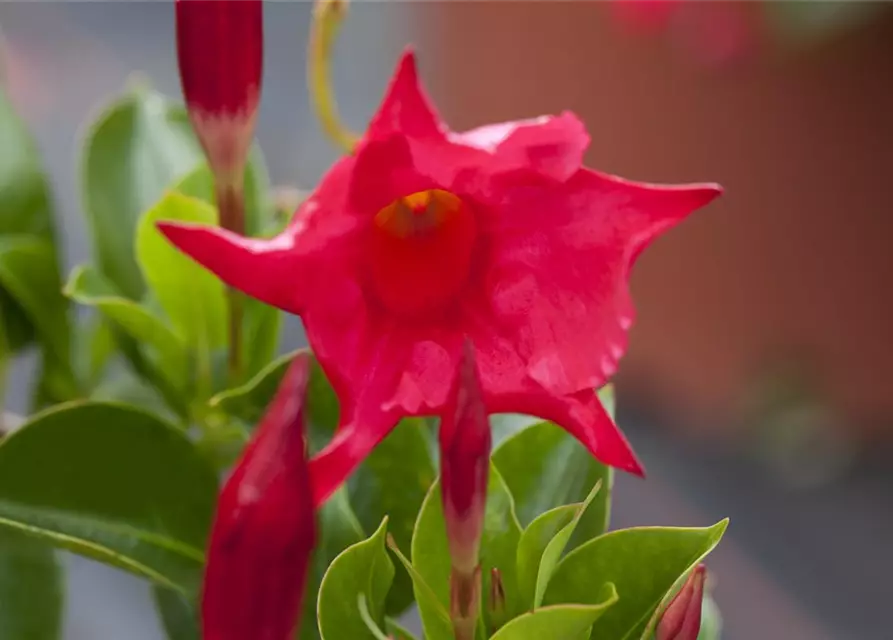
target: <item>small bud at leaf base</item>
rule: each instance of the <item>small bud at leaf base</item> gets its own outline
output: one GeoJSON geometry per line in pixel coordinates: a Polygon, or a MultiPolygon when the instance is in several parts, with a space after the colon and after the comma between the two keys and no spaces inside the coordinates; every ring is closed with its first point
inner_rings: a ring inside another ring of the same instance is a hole
{"type": "Polygon", "coordinates": [[[442,416],[439,434],[441,461],[441,482],[443,506],[452,565],[455,572],[471,576],[478,564],[479,545],[482,532],[487,492],[491,446],[491,433],[471,342],[466,342],[446,408],[442,416]]]}
{"type": "Polygon", "coordinates": [[[178,58],[182,87],[190,118],[217,181],[240,180],[252,139],[261,86],[263,62],[263,5],[261,0],[176,0],[176,21],[178,58]]]}
{"type": "Polygon", "coordinates": [[[656,640],[696,640],[700,631],[704,584],[706,579],[706,568],[702,563],[692,571],[686,582],[670,603],[663,614],[656,630],[656,640]]]}
{"type": "Polygon", "coordinates": [[[291,639],[300,610],[308,565],[316,539],[315,515],[306,452],[303,405],[309,374],[309,355],[296,356],[273,401],[220,495],[210,541],[202,601],[203,640],[286,640],[291,639]]]}

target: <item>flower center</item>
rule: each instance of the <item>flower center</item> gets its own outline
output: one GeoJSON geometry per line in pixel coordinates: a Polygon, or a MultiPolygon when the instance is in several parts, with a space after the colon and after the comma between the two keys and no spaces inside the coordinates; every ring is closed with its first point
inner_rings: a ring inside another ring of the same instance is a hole
{"type": "Polygon", "coordinates": [[[409,195],[395,201],[378,212],[374,219],[371,246],[370,274],[379,298],[391,311],[412,315],[421,315],[441,309],[458,294],[468,279],[476,230],[475,220],[472,212],[459,197],[446,191],[435,189],[409,195]]]}

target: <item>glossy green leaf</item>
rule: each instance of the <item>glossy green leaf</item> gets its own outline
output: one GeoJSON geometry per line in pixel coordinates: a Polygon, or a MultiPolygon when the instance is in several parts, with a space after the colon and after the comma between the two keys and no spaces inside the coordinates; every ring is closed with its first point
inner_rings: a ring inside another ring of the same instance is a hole
{"type": "Polygon", "coordinates": [[[60,638],[63,600],[62,573],[53,549],[18,531],[5,529],[0,531],[0,638],[12,640],[56,640],[60,638]]]}
{"type": "MultiPolygon", "coordinates": [[[[491,569],[496,568],[501,572],[506,598],[505,619],[510,619],[526,609],[518,587],[516,568],[516,554],[521,532],[515,513],[511,495],[496,468],[491,465],[483,533],[481,543],[482,594],[490,593],[491,569]]],[[[440,486],[438,481],[431,489],[420,510],[412,541],[412,564],[432,589],[443,607],[449,607],[449,588],[450,560],[442,506],[440,486]]],[[[420,604],[420,612],[426,635],[434,639],[431,632],[433,614],[420,604]]],[[[492,620],[485,607],[485,619],[491,629],[498,627],[498,621],[492,620]]]]}
{"type": "Polygon", "coordinates": [[[113,285],[94,269],[88,266],[81,266],[74,270],[65,288],[65,294],[80,304],[97,308],[104,317],[119,327],[137,342],[153,351],[160,369],[177,389],[185,389],[189,381],[189,359],[186,341],[169,328],[165,320],[153,313],[146,307],[124,297],[116,292],[113,285]]]}
{"type": "Polygon", "coordinates": [[[579,509],[579,505],[572,504],[554,508],[540,515],[524,529],[520,538],[517,553],[517,565],[519,589],[528,608],[533,608],[536,597],[538,577],[540,570],[540,563],[543,553],[551,540],[566,526],[572,522],[579,509]]]}
{"type": "Polygon", "coordinates": [[[172,221],[209,224],[216,224],[216,210],[206,202],[174,192],[169,192],[141,217],[137,227],[136,248],[138,262],[153,293],[178,334],[198,352],[211,352],[214,348],[226,346],[227,340],[227,311],[224,285],[220,280],[171,245],[155,226],[158,221],[172,221]]]}
{"type": "MultiPolygon", "coordinates": [[[[293,358],[305,350],[299,350],[281,356],[272,361],[249,380],[242,385],[220,392],[209,400],[209,405],[224,411],[248,424],[255,424],[261,419],[280,384],[293,358]]],[[[308,395],[315,396],[311,387],[308,395]]]]}
{"type": "Polygon", "coordinates": [[[539,568],[536,583],[534,602],[534,607],[540,607],[547,587],[555,568],[565,551],[576,528],[600,490],[600,483],[597,483],[590,492],[585,501],[579,505],[573,519],[560,530],[548,543],[543,551],[539,564],[539,568]]]}
{"type": "Polygon", "coordinates": [[[412,633],[395,621],[389,618],[385,622],[385,630],[392,636],[393,640],[418,640],[412,633]]]}
{"type": "MultiPolygon", "coordinates": [[[[435,479],[436,473],[431,453],[433,436],[427,425],[421,418],[404,419],[391,434],[381,442],[351,477],[349,484],[350,501],[362,526],[367,530],[372,530],[386,515],[389,519],[389,531],[400,547],[409,548],[416,520],[423,501],[435,479]]],[[[412,584],[406,572],[399,572],[390,591],[387,612],[396,616],[412,603],[412,584]]]]}
{"type": "Polygon", "coordinates": [[[70,362],[69,332],[67,318],[67,302],[61,292],[54,250],[51,242],[31,235],[7,235],[0,236],[0,285],[34,325],[41,340],[56,360],[63,363],[70,362]]]}
{"type": "Polygon", "coordinates": [[[196,608],[192,601],[186,599],[182,594],[172,590],[156,586],[153,590],[154,601],[168,640],[201,640],[199,620],[196,608]]]}
{"type": "MultiPolygon", "coordinates": [[[[340,553],[352,545],[364,540],[366,536],[352,511],[347,496],[346,491],[343,487],[325,502],[318,513],[318,541],[311,560],[307,588],[305,594],[299,634],[300,640],[313,640],[321,637],[317,620],[317,603],[321,582],[329,566],[340,553]]],[[[356,599],[351,604],[356,605],[356,599]]]]}
{"type": "MultiPolygon", "coordinates": [[[[514,497],[519,520],[525,527],[542,513],[565,504],[582,502],[592,487],[601,481],[601,490],[582,518],[570,543],[572,548],[607,531],[610,514],[610,497],[613,484],[613,470],[597,461],[578,441],[556,425],[548,422],[538,422],[515,432],[494,449],[493,460],[514,497]]],[[[609,413],[613,413],[613,391],[607,386],[599,395],[609,413]]]]}
{"type": "Polygon", "coordinates": [[[0,526],[31,534],[48,543],[116,566],[193,597],[197,593],[203,568],[205,542],[210,526],[217,493],[216,472],[206,464],[187,437],[178,429],[149,414],[128,406],[90,402],[66,404],[39,414],[0,444],[0,526]]]}
{"type": "MultiPolygon", "coordinates": [[[[48,182],[43,170],[35,142],[7,98],[4,87],[0,86],[0,198],[0,238],[17,236],[44,241],[49,248],[49,260],[41,270],[43,275],[53,273],[54,280],[51,290],[58,293],[60,287],[58,266],[54,246],[55,234],[48,182]]],[[[10,295],[4,284],[0,281],[0,322],[4,327],[8,348],[14,352],[35,337],[34,322],[15,296],[10,295]]]]}
{"type": "Polygon", "coordinates": [[[145,290],[142,274],[135,259],[135,242],[137,222],[142,214],[159,201],[165,191],[203,161],[203,155],[184,110],[161,95],[146,88],[135,88],[106,108],[87,133],[82,162],[84,208],[91,228],[96,262],[101,273],[113,283],[126,297],[136,300],[141,298],[145,290]]]}
{"type": "Polygon", "coordinates": [[[589,636],[589,630],[595,621],[618,600],[617,592],[609,582],[602,587],[593,604],[586,605],[574,604],[557,605],[539,608],[515,618],[507,623],[495,634],[491,636],[491,640],[541,640],[547,638],[567,640],[586,640],[589,636]]]}
{"type": "MultiPolygon", "coordinates": [[[[242,300],[244,312],[242,350],[243,372],[245,378],[251,377],[264,368],[277,354],[283,314],[277,309],[243,295],[242,300]]],[[[276,216],[270,195],[271,187],[265,164],[258,148],[252,151],[245,173],[245,212],[246,234],[250,236],[260,236],[268,229],[276,216]]],[[[179,192],[202,200],[210,204],[215,204],[212,175],[206,163],[202,163],[174,187],[179,192]]]]}
{"type": "Polygon", "coordinates": [[[402,552],[391,536],[387,540],[389,549],[400,562],[411,579],[417,604],[422,621],[426,640],[453,640],[454,636],[447,605],[444,605],[440,596],[419,572],[402,552]]]}
{"type": "Polygon", "coordinates": [[[375,639],[362,618],[357,603],[362,596],[372,620],[380,626],[383,622],[385,601],[395,573],[394,567],[386,550],[387,518],[384,518],[375,533],[367,539],[349,547],[336,557],[324,575],[320,586],[317,609],[320,633],[324,640],[357,639],[375,639]]]}
{"type": "Polygon", "coordinates": [[[602,584],[609,582],[614,584],[620,597],[619,601],[593,625],[593,638],[638,639],[647,627],[655,611],[664,597],[680,577],[714,548],[722,536],[727,524],[725,520],[709,528],[675,528],[653,527],[629,529],[607,533],[582,545],[567,555],[556,567],[545,594],[544,604],[591,604],[593,595],[602,584]]]}

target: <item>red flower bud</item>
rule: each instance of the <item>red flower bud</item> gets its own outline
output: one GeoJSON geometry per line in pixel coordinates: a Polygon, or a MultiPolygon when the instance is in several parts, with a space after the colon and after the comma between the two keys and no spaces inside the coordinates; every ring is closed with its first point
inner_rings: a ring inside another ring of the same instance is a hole
{"type": "Polygon", "coordinates": [[[489,472],[489,459],[491,448],[491,432],[471,343],[466,343],[445,411],[442,417],[439,435],[441,459],[441,478],[443,506],[452,563],[455,572],[465,575],[472,575],[478,563],[479,544],[482,532],[489,472]]]}
{"type": "Polygon", "coordinates": [[[178,58],[182,87],[191,120],[216,178],[225,181],[241,178],[253,135],[255,118],[259,101],[263,62],[263,9],[261,0],[176,0],[176,17],[178,58]]]}
{"type": "Polygon", "coordinates": [[[667,607],[662,616],[656,630],[656,640],[696,640],[700,630],[704,584],[706,579],[706,568],[702,563],[692,571],[686,582],[667,607]]]}
{"type": "Polygon", "coordinates": [[[303,404],[309,373],[309,355],[300,355],[291,365],[270,407],[220,495],[210,541],[202,602],[203,640],[286,640],[291,638],[300,610],[308,565],[316,538],[315,519],[305,442],[303,404]]]}

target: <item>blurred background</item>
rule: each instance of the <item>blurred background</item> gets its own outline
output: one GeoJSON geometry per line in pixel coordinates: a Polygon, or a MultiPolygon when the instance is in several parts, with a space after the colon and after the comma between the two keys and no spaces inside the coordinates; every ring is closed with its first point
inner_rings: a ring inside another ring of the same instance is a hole
{"type": "MultiPolygon", "coordinates": [[[[893,275],[891,185],[893,175],[893,7],[883,2],[663,2],[356,2],[338,47],[334,77],[344,118],[359,130],[377,104],[400,51],[410,41],[419,53],[423,77],[445,117],[455,129],[570,109],[585,119],[593,139],[586,164],[625,177],[654,182],[718,181],[726,196],[659,241],[639,262],[632,281],[638,317],[618,380],[619,420],[649,469],[648,482],[618,477],[614,526],[649,524],[706,525],[730,515],[730,532],[709,561],[727,640],[882,640],[892,638],[888,609],[893,571],[893,275]]],[[[172,2],[0,2],[6,88],[36,137],[53,186],[65,272],[89,257],[77,163],[84,127],[101,106],[137,79],[179,97],[172,2]]],[[[275,183],[310,188],[337,155],[310,114],[304,87],[305,45],[311,5],[307,2],[268,3],[265,80],[258,135],[275,183]]],[[[70,556],[66,640],[161,640],[146,585],[110,569],[70,556]]],[[[6,409],[24,413],[35,361],[26,355],[15,364],[6,409]]],[[[282,349],[302,345],[301,325],[292,318],[282,349]]]]}

